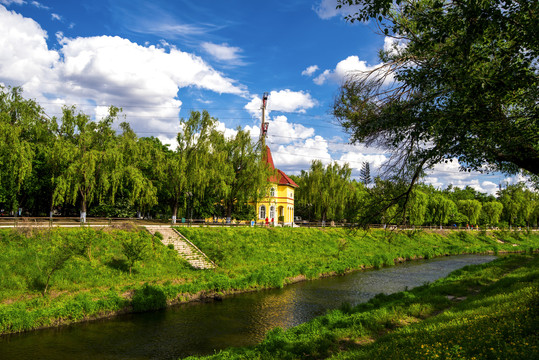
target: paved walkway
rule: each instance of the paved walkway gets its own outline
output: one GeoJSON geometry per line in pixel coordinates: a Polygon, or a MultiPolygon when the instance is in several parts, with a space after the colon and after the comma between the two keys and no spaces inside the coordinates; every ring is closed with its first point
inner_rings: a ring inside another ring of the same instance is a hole
{"type": "Polygon", "coordinates": [[[198,269],[214,269],[216,266],[206,255],[179,232],[169,226],[156,226],[146,225],[146,227],[150,233],[155,234],[155,232],[160,232],[163,236],[162,242],[167,246],[171,243],[181,257],[188,261],[193,268],[198,269]]]}

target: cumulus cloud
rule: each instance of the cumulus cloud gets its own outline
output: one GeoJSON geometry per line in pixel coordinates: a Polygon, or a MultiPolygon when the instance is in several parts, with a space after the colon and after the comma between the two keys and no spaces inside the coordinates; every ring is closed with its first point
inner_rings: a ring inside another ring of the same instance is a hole
{"type": "Polygon", "coordinates": [[[328,164],[333,160],[328,150],[328,141],[320,136],[317,135],[313,137],[287,145],[269,143],[272,150],[273,159],[276,167],[288,173],[298,173],[298,169],[309,169],[312,161],[315,160],[321,160],[324,165],[328,164]]]}
{"type": "Polygon", "coordinates": [[[47,79],[51,78],[50,69],[55,66],[59,59],[59,53],[49,50],[46,42],[47,34],[35,21],[0,6],[0,44],[0,78],[7,83],[12,83],[16,85],[21,85],[33,81],[39,81],[39,79],[47,79]]]}
{"type": "MultiPolygon", "coordinates": [[[[305,113],[307,109],[312,108],[318,104],[316,100],[308,93],[303,91],[292,91],[288,89],[277,91],[270,91],[266,108],[266,114],[269,115],[271,111],[276,111],[292,113],[293,112],[305,113]]],[[[256,95],[251,100],[244,108],[257,118],[261,118],[261,109],[262,99],[256,95]]]]}
{"type": "Polygon", "coordinates": [[[342,83],[345,78],[352,73],[369,72],[375,70],[383,64],[373,65],[375,66],[369,66],[366,61],[360,60],[358,56],[349,56],[349,57],[339,62],[333,70],[326,69],[320,75],[313,79],[314,83],[318,85],[321,85],[329,81],[339,84],[342,83]]]}
{"type": "Polygon", "coordinates": [[[58,51],[49,49],[46,42],[47,34],[35,21],[0,7],[0,72],[0,81],[10,85],[22,85],[27,97],[35,98],[44,104],[46,109],[53,114],[59,114],[62,104],[76,104],[85,112],[95,116],[101,113],[99,106],[116,105],[122,107],[133,127],[140,132],[169,134],[177,131],[178,115],[182,102],[177,98],[180,88],[195,87],[215,92],[247,96],[246,88],[211,67],[199,57],[164,44],[143,46],[119,37],[106,36],[65,38],[61,32],[56,34],[60,46],[58,51]]]}
{"type": "Polygon", "coordinates": [[[307,67],[301,74],[304,76],[311,76],[320,68],[316,65],[314,65],[307,67]]]}
{"type": "Polygon", "coordinates": [[[314,128],[310,128],[306,127],[301,124],[293,123],[288,122],[287,116],[281,115],[268,121],[269,130],[268,131],[268,138],[272,143],[281,144],[287,144],[299,140],[308,138],[314,136],[315,132],[314,128]]]}
{"type": "Polygon", "coordinates": [[[243,64],[240,53],[243,51],[238,47],[232,47],[225,43],[221,44],[217,44],[205,42],[201,45],[205,52],[206,52],[216,59],[220,61],[226,62],[237,65],[243,64]]]}
{"type": "Polygon", "coordinates": [[[426,184],[430,184],[437,188],[443,189],[444,188],[451,184],[455,187],[462,188],[469,186],[477,191],[491,195],[495,195],[498,188],[499,178],[499,174],[482,174],[478,172],[473,172],[461,171],[461,166],[457,159],[455,158],[446,163],[440,163],[434,166],[432,170],[427,170],[427,175],[423,180],[426,184]]]}

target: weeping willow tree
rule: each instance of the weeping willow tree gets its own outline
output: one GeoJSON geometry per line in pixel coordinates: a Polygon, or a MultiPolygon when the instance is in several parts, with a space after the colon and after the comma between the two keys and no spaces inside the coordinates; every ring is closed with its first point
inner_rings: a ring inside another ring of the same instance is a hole
{"type": "Polygon", "coordinates": [[[120,109],[115,107],[110,107],[108,115],[97,122],[90,120],[89,116],[81,112],[77,112],[75,107],[64,107],[63,112],[61,130],[62,151],[70,152],[72,157],[67,168],[55,178],[56,185],[53,197],[53,205],[62,204],[66,201],[75,204],[79,201],[80,207],[80,217],[82,222],[86,222],[87,207],[94,202],[114,204],[116,195],[125,189],[129,191],[131,201],[140,205],[152,205],[157,202],[156,190],[152,183],[146,179],[141,171],[137,166],[137,160],[140,155],[136,145],[136,137],[127,124],[122,124],[123,132],[122,136],[118,137],[112,127],[113,122],[117,119],[120,109]]]}
{"type": "Polygon", "coordinates": [[[16,214],[19,207],[21,191],[23,184],[31,175],[33,162],[36,151],[36,145],[46,133],[46,129],[48,121],[45,117],[43,109],[33,100],[24,99],[22,95],[22,89],[17,87],[9,88],[0,85],[0,202],[16,214]]]}
{"type": "MultiPolygon", "coordinates": [[[[267,179],[272,175],[271,171],[261,159],[262,152],[260,143],[251,141],[250,133],[238,127],[235,136],[227,138],[221,133],[217,134],[216,138],[212,143],[217,156],[219,156],[219,160],[223,162],[223,166],[216,169],[221,176],[216,176],[217,183],[216,188],[220,190],[218,195],[222,201],[224,208],[225,215],[228,220],[251,200],[261,198],[268,185],[267,179]]],[[[250,218],[256,214],[243,214],[250,218]]]]}
{"type": "Polygon", "coordinates": [[[181,129],[177,136],[178,148],[166,154],[163,172],[164,176],[162,186],[171,204],[172,212],[172,222],[176,223],[179,208],[186,214],[188,206],[193,207],[204,195],[206,189],[210,186],[213,173],[212,163],[211,140],[212,134],[215,130],[216,120],[211,117],[207,111],[200,112],[192,111],[188,120],[182,118],[180,122],[181,129]]]}
{"type": "Polygon", "coordinates": [[[443,224],[447,223],[451,217],[456,215],[458,211],[456,204],[451,200],[447,198],[440,194],[431,194],[429,201],[429,210],[431,214],[431,218],[434,223],[439,225],[441,230],[443,224]]]}
{"type": "Polygon", "coordinates": [[[300,185],[296,198],[300,206],[310,208],[314,217],[324,222],[329,219],[342,219],[344,215],[346,203],[351,192],[345,190],[349,188],[351,172],[348,164],[340,165],[336,162],[329,164],[325,167],[320,160],[314,160],[309,171],[302,171],[300,178],[300,185]]]}

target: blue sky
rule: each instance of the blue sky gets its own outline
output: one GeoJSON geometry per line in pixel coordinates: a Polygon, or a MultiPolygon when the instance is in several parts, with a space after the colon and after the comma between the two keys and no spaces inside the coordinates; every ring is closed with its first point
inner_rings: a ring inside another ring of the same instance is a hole
{"type": "MultiPolygon", "coordinates": [[[[121,107],[127,120],[139,136],[157,136],[164,142],[173,144],[180,117],[187,118],[191,110],[206,110],[219,121],[219,128],[231,135],[238,126],[249,129],[256,138],[259,133],[261,96],[265,91],[270,94],[268,105],[269,134],[267,142],[272,151],[276,166],[292,175],[308,169],[312,160],[348,162],[357,176],[363,162],[368,161],[374,174],[387,156],[381,149],[347,145],[347,136],[329,114],[332,102],[345,75],[351,71],[368,70],[380,64],[378,53],[390,40],[376,33],[373,24],[348,24],[343,19],[343,13],[335,10],[336,0],[242,1],[151,1],[129,0],[58,1],[0,0],[0,84],[23,87],[26,96],[37,100],[50,116],[59,116],[62,105],[74,105],[96,119],[102,117],[110,104],[121,107]]],[[[437,165],[424,181],[437,187],[470,185],[480,191],[494,193],[503,177],[497,174],[460,173],[458,162],[437,165]]]]}

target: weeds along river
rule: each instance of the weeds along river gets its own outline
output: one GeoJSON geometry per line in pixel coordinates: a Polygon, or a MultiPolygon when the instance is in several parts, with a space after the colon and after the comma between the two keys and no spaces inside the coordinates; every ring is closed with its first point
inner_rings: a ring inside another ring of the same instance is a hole
{"type": "Polygon", "coordinates": [[[0,337],[0,359],[173,359],[196,354],[210,354],[217,350],[232,346],[243,346],[255,344],[261,341],[267,331],[275,327],[289,328],[323,314],[329,309],[338,308],[344,302],[354,305],[368,300],[379,293],[392,293],[412,288],[448,275],[452,271],[468,265],[489,262],[497,257],[488,255],[463,255],[427,260],[414,261],[376,270],[354,272],[347,275],[297,283],[279,289],[247,293],[226,297],[221,301],[184,304],[158,312],[123,315],[115,318],[20,334],[16,334],[0,337]]]}

